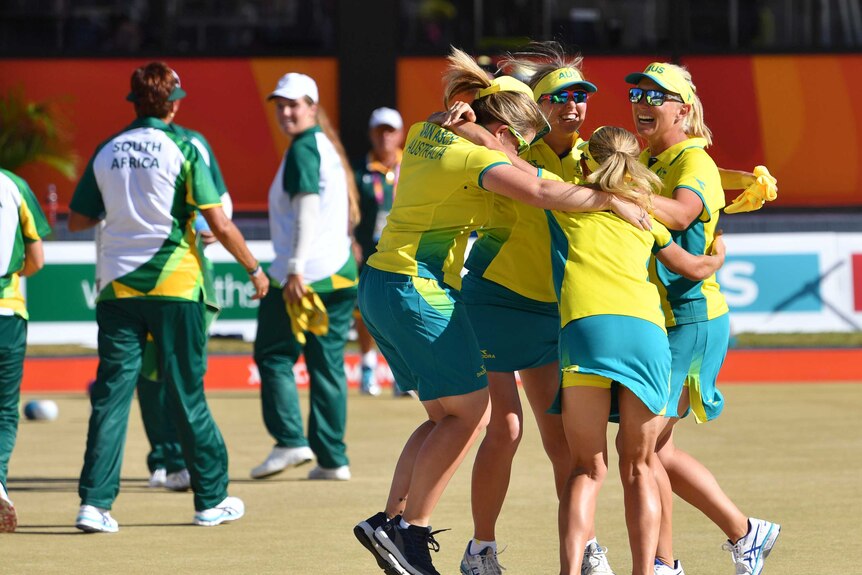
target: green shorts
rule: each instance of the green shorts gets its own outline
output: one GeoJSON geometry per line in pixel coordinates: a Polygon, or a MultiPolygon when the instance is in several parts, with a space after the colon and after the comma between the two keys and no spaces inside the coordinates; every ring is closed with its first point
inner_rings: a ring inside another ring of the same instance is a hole
{"type": "Polygon", "coordinates": [[[461,295],[484,357],[486,370],[493,372],[508,372],[546,365],[557,360],[560,325],[559,307],[556,303],[541,302],[527,298],[501,285],[469,272],[463,279],[461,295]]]}
{"type": "Polygon", "coordinates": [[[457,291],[435,280],[382,271],[367,265],[362,270],[359,286],[358,304],[365,324],[388,363],[401,390],[416,390],[423,401],[465,394],[487,387],[487,377],[480,349],[463,304],[457,291]]]}
{"type": "Polygon", "coordinates": [[[657,415],[664,415],[669,395],[671,356],[667,337],[663,329],[651,322],[639,318],[616,315],[599,315],[573,320],[563,327],[560,334],[560,365],[563,372],[573,372],[602,376],[627,388],[639,398],[650,411],[657,415]]]}
{"type": "Polygon", "coordinates": [[[723,410],[724,402],[723,397],[717,386],[717,377],[727,353],[730,333],[729,313],[711,320],[675,326],[668,329],[668,336],[672,357],[671,380],[671,390],[668,408],[668,417],[686,417],[689,411],[693,412],[698,423],[704,423],[718,417],[723,410]],[[683,388],[689,387],[690,409],[682,414],[676,413],[683,388]]]}

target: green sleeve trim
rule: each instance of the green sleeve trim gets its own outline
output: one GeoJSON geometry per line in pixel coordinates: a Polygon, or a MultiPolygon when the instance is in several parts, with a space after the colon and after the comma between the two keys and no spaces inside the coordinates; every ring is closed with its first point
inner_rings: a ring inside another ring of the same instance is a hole
{"type": "Polygon", "coordinates": [[[486,173],[491,169],[497,166],[502,165],[512,165],[508,162],[495,162],[485,167],[479,175],[477,183],[482,189],[486,189],[483,184],[483,180],[486,173]]]}
{"type": "Polygon", "coordinates": [[[701,200],[703,207],[699,220],[703,222],[708,222],[711,218],[711,214],[709,211],[705,197],[701,191],[691,186],[685,185],[679,185],[674,189],[687,189],[695,193],[701,200]]]}

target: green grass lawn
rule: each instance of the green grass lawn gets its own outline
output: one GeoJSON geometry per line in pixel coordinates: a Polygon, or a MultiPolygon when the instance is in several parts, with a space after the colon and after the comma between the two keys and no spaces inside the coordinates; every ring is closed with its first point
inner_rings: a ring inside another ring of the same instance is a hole
{"type": "MultiPolygon", "coordinates": [[[[55,395],[61,414],[55,422],[21,421],[18,443],[10,464],[9,489],[21,516],[18,532],[0,536],[0,573],[43,574],[78,573],[297,574],[348,575],[380,573],[371,557],[353,538],[352,526],[382,508],[395,462],[406,436],[424,418],[421,406],[415,400],[360,396],[351,391],[347,441],[354,479],[348,482],[306,482],[307,466],[261,482],[248,479],[248,471],[265,457],[273,444],[262,424],[257,393],[211,393],[210,404],[230,452],[231,493],[246,501],[247,516],[235,523],[214,528],[192,527],[192,496],[147,488],[146,445],[136,404],[131,412],[121,491],[112,512],[120,524],[120,533],[85,535],[72,528],[79,500],[75,489],[85,443],[89,403],[82,395],[55,395]]],[[[699,427],[689,420],[679,426],[678,444],[705,462],[744,512],[782,523],[782,536],[766,564],[765,575],[807,575],[811,573],[860,573],[858,504],[862,499],[862,435],[857,424],[862,418],[862,384],[735,385],[726,387],[727,408],[717,421],[699,427]]],[[[523,443],[515,461],[509,495],[498,525],[498,541],[508,549],[499,558],[510,574],[554,574],[558,571],[557,508],[549,465],[540,446],[532,416],[527,416],[523,443]]],[[[730,575],[733,571],[719,529],[678,499],[675,508],[675,550],[689,574],[730,575]]],[[[437,537],[442,547],[433,560],[442,574],[457,574],[459,559],[471,534],[469,487],[473,452],[452,481],[434,515],[433,528],[452,528],[437,537]]],[[[597,522],[598,534],[618,575],[631,572],[616,459],[612,454],[609,477],[600,496],[597,522]]]]}

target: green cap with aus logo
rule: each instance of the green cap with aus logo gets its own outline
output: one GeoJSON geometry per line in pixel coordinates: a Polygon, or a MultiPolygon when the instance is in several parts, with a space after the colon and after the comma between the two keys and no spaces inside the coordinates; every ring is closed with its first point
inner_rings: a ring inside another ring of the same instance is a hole
{"type": "Polygon", "coordinates": [[[642,80],[647,79],[651,80],[665,90],[677,94],[682,97],[684,103],[690,104],[694,102],[694,91],[691,85],[683,76],[679,71],[679,68],[668,63],[655,62],[648,65],[642,73],[631,73],[625,77],[625,81],[630,84],[636,85],[642,80]]]}

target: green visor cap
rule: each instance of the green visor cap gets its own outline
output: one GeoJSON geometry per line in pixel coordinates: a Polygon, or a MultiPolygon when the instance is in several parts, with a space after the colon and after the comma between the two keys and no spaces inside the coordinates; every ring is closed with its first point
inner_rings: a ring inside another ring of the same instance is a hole
{"type": "MultiPolygon", "coordinates": [[[[177,84],[172,91],[167,100],[170,101],[175,101],[184,98],[188,94],[177,84]]],[[[126,100],[130,102],[135,102],[139,99],[132,91],[126,96],[126,100]]]]}

